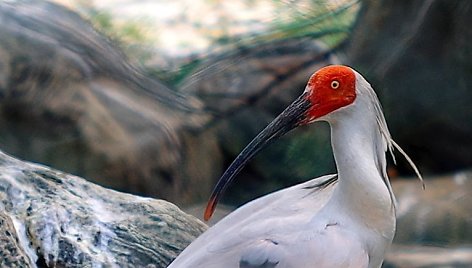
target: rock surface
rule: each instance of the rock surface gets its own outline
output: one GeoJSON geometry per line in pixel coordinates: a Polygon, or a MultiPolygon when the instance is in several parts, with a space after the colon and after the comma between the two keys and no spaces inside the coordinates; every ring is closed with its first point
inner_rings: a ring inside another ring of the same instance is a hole
{"type": "Polygon", "coordinates": [[[38,266],[57,267],[165,267],[192,241],[207,228],[205,224],[181,211],[174,205],[165,201],[139,197],[106,189],[80,178],[47,167],[18,160],[0,152],[0,246],[0,266],[32,267],[38,266]]]}
{"type": "Polygon", "coordinates": [[[393,246],[386,255],[386,256],[383,268],[463,268],[472,267],[472,249],[470,246],[446,248],[442,247],[422,246],[393,246]]]}
{"type": "Polygon", "coordinates": [[[414,180],[398,179],[393,181],[392,185],[398,202],[397,207],[397,228],[393,246],[386,255],[385,268],[451,267],[456,268],[472,267],[472,172],[469,170],[448,175],[425,178],[426,190],[422,189],[418,182],[414,180]]]}
{"type": "Polygon", "coordinates": [[[428,177],[425,181],[427,189],[423,190],[417,181],[411,180],[397,180],[392,183],[398,203],[397,210],[397,230],[395,238],[395,243],[408,244],[438,245],[447,246],[454,246],[472,244],[472,171],[465,171],[446,176],[428,177]]]}
{"type": "Polygon", "coordinates": [[[11,218],[4,211],[0,211],[0,267],[33,267],[32,261],[26,253],[24,248],[21,246],[19,237],[16,232],[15,226],[11,218]]]}

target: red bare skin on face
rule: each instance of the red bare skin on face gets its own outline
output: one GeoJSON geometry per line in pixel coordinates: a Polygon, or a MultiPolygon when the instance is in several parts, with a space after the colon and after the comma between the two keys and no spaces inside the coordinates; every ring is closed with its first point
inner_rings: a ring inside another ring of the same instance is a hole
{"type": "Polygon", "coordinates": [[[312,75],[307,85],[308,91],[308,98],[312,104],[312,106],[307,113],[307,121],[310,121],[353,103],[356,97],[356,93],[355,89],[356,79],[354,71],[349,67],[337,65],[333,65],[322,68],[312,75]]]}

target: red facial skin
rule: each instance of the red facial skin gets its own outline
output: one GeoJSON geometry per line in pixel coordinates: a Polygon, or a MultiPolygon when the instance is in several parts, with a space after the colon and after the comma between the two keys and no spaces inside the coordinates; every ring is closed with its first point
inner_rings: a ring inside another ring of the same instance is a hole
{"type": "Polygon", "coordinates": [[[346,66],[332,65],[333,66],[328,66],[321,69],[312,75],[307,84],[308,92],[308,98],[312,105],[307,112],[307,122],[323,116],[342,107],[352,104],[356,97],[355,85],[356,83],[356,77],[353,70],[346,66]]]}

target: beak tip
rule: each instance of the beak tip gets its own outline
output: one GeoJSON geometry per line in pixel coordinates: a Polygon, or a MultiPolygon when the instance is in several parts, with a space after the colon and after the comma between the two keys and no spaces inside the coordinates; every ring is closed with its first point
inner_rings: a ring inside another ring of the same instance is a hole
{"type": "Polygon", "coordinates": [[[205,211],[204,218],[203,218],[205,222],[208,222],[209,221],[211,217],[211,213],[208,213],[208,211],[205,211]]]}
{"type": "Polygon", "coordinates": [[[204,215],[204,220],[205,222],[209,221],[213,214],[215,209],[216,203],[215,204],[215,199],[211,198],[213,199],[210,199],[205,210],[204,215]]]}

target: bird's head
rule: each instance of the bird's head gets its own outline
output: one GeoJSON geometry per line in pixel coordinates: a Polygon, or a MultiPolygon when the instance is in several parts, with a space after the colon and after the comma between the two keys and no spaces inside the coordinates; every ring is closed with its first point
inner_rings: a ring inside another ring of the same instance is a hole
{"type": "Polygon", "coordinates": [[[306,123],[312,122],[341,108],[352,104],[356,98],[356,76],[354,71],[350,67],[336,65],[332,65],[323,68],[313,74],[310,78],[302,97],[310,102],[310,106],[305,113],[306,118],[305,119],[306,123]]]}
{"type": "Polygon", "coordinates": [[[272,141],[298,126],[305,125],[318,120],[323,120],[329,115],[344,107],[352,105],[356,98],[356,73],[350,67],[336,65],[332,65],[323,68],[314,73],[310,78],[304,92],[246,146],[221,177],[216,186],[208,203],[204,216],[204,220],[209,220],[213,213],[220,196],[229,184],[250,159],[251,159],[263,148],[272,141]]]}

